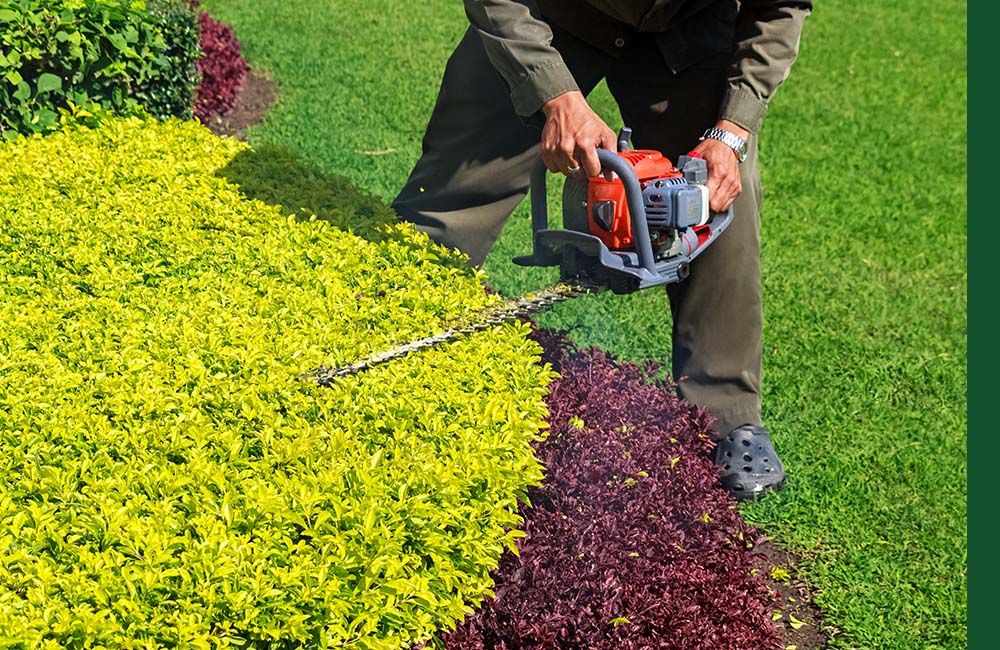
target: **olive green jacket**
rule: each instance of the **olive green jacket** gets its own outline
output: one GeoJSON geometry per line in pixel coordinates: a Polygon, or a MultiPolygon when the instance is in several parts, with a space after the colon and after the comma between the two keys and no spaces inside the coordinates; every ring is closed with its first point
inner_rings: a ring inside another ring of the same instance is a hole
{"type": "Polygon", "coordinates": [[[629,41],[642,31],[656,33],[660,51],[675,74],[713,56],[729,54],[729,83],[718,118],[732,121],[752,132],[759,131],[770,99],[787,76],[797,55],[804,20],[812,8],[812,0],[612,0],[465,0],[465,9],[473,28],[480,34],[491,62],[507,83],[517,114],[527,117],[536,114],[547,100],[578,88],[559,53],[552,45],[551,22],[610,54],[627,47],[629,41]]]}

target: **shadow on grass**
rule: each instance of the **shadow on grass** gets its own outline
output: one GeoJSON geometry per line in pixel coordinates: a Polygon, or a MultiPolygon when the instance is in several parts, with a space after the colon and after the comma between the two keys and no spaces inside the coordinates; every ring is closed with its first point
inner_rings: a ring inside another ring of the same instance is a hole
{"type": "MultiPolygon", "coordinates": [[[[377,244],[390,242],[416,250],[436,246],[422,237],[413,237],[411,233],[398,227],[399,219],[393,210],[377,197],[359,189],[346,177],[327,173],[288,149],[269,145],[261,146],[239,153],[230,163],[219,171],[219,175],[238,187],[244,196],[280,208],[284,215],[307,220],[313,215],[331,224],[336,228],[377,244]]],[[[438,263],[451,268],[468,268],[462,256],[439,249],[438,263]]]]}

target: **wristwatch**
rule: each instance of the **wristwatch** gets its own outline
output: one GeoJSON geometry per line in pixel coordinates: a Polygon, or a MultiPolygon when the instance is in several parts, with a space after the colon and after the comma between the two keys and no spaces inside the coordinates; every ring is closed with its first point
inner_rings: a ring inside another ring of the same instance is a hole
{"type": "Polygon", "coordinates": [[[705,130],[700,140],[711,139],[717,140],[727,145],[733,149],[741,163],[746,159],[748,148],[747,141],[734,133],[714,127],[705,130]]]}

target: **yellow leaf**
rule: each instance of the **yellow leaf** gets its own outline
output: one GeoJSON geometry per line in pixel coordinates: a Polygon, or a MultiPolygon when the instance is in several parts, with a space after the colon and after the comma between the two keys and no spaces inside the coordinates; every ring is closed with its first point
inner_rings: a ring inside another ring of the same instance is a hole
{"type": "Polygon", "coordinates": [[[784,567],[779,565],[771,568],[770,573],[771,579],[786,584],[789,582],[791,577],[789,571],[784,567]]]}

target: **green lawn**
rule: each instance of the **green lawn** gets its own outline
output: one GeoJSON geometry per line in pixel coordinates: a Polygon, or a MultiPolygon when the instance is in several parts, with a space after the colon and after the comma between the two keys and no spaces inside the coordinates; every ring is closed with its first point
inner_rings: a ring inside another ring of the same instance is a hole
{"type": "MultiPolygon", "coordinates": [[[[746,516],[779,541],[804,555],[801,573],[817,590],[829,624],[840,631],[834,645],[846,648],[959,648],[965,646],[966,596],[966,120],[966,9],[960,0],[863,3],[824,1],[806,26],[801,60],[773,105],[761,142],[765,192],[764,255],[766,309],[765,410],[792,477],[783,494],[743,509],[746,516]]],[[[270,70],[281,89],[280,103],[250,140],[288,146],[326,171],[344,174],[387,200],[402,185],[415,158],[446,57],[464,30],[461,3],[443,0],[415,3],[363,0],[211,0],[205,3],[217,16],[234,24],[252,63],[270,70]]],[[[664,296],[651,292],[626,298],[602,296],[564,305],[542,319],[545,324],[570,328],[578,343],[599,345],[629,359],[668,357],[669,325],[664,296]]],[[[553,276],[511,267],[509,256],[526,249],[528,224],[523,208],[515,216],[487,264],[493,283],[506,293],[539,286],[553,276]]],[[[619,120],[605,88],[592,99],[613,126],[619,120]]]]}

